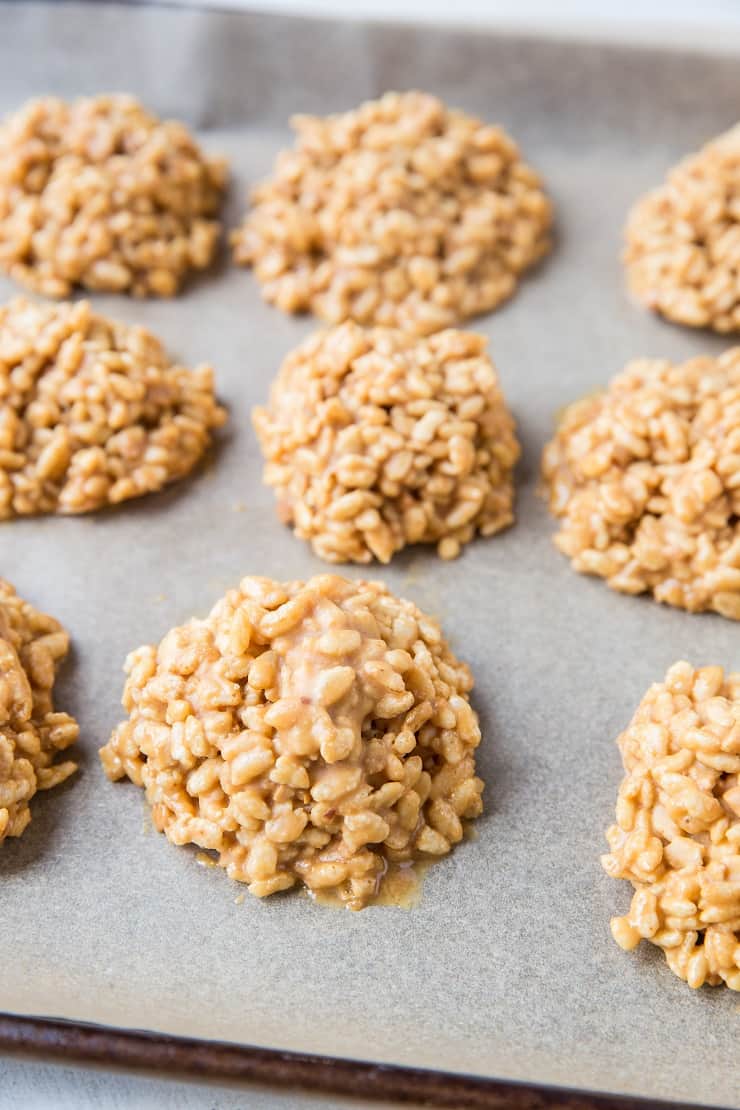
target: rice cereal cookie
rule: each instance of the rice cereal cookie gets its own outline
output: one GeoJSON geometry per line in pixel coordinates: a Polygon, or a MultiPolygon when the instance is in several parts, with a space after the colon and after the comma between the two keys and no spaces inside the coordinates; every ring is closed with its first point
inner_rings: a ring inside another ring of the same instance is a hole
{"type": "Polygon", "coordinates": [[[67,779],[78,767],[72,760],[55,763],[56,756],[75,742],[78,736],[77,722],[66,713],[54,711],[52,693],[57,670],[68,651],[68,636],[58,621],[36,609],[17,595],[9,583],[0,578],[0,844],[7,837],[20,837],[31,818],[29,803],[38,790],[50,789],[67,779]]]}
{"type": "Polygon", "coordinates": [[[513,419],[507,407],[483,336],[450,329],[424,338],[393,329],[367,329],[349,322],[311,336],[286,358],[273,385],[268,406],[254,410],[253,419],[266,461],[264,479],[276,491],[279,515],[327,561],[367,563],[374,557],[385,563],[406,544],[435,543],[440,556],[453,559],[476,534],[492,535],[513,522],[514,485],[512,471],[520,452],[513,419]]]}
{"type": "Polygon", "coordinates": [[[243,226],[232,235],[236,263],[253,267],[265,299],[287,312],[309,311],[333,324],[350,318],[364,324],[396,326],[421,335],[455,325],[459,320],[493,309],[513,293],[521,274],[549,251],[552,212],[538,175],[521,160],[517,146],[502,129],[446,107],[438,98],[419,92],[389,93],[350,112],[326,117],[295,116],[291,123],[297,133],[296,147],[279,155],[272,178],[256,188],[243,226]]]}
{"type": "Polygon", "coordinates": [[[670,969],[692,987],[725,984],[740,991],[740,672],[725,675],[721,666],[695,668],[685,661],[672,665],[663,682],[652,685],[642,700],[630,724],[617,740],[625,770],[617,801],[616,822],[607,832],[610,851],[601,860],[610,877],[630,880],[635,891],[628,914],[610,921],[614,940],[628,951],[645,939],[663,949],[670,969]]]}
{"type": "Polygon", "coordinates": [[[204,155],[183,123],[159,120],[130,95],[105,95],[68,102],[49,97],[31,101],[0,124],[0,269],[30,290],[51,297],[68,297],[75,286],[142,296],[171,296],[177,292],[190,271],[204,269],[214,256],[220,228],[216,219],[225,189],[227,174],[225,161],[204,155]]]}
{"type": "Polygon", "coordinates": [[[551,510],[561,525],[554,542],[579,572],[602,576],[612,588],[629,594],[651,593],[656,600],[692,611],[712,610],[734,620],[740,619],[740,347],[729,350],[717,358],[699,357],[678,365],[664,360],[635,360],[614,378],[605,392],[570,405],[542,459],[551,510]]]}
{"type": "Polygon", "coordinates": [[[190,472],[210,443],[212,430],[224,424],[225,412],[215,401],[212,368],[204,364],[191,371],[172,363],[159,341],[145,329],[116,322],[95,314],[87,302],[41,305],[19,298],[0,308],[0,520],[37,513],[84,513],[156,490],[190,472]]]}
{"type": "Polygon", "coordinates": [[[324,576],[284,583],[249,576],[217,603],[206,620],[194,620],[168,633],[158,647],[144,646],[129,655],[123,703],[128,713],[100,754],[110,779],[128,778],[145,789],[156,827],[175,844],[194,844],[217,853],[218,864],[260,898],[303,882],[310,892],[332,892],[351,909],[362,909],[376,895],[391,864],[443,856],[463,838],[463,821],[481,814],[483,782],[475,774],[475,751],[480,739],[478,720],[467,698],[474,681],[468,668],[452,654],[437,623],[378,583],[324,576]]]}
{"type": "Polygon", "coordinates": [[[740,331],[740,128],[739,124],[710,142],[700,151],[690,156],[669,172],[666,182],[637,202],[627,219],[625,258],[629,288],[641,302],[675,322],[696,327],[710,327],[719,332],[740,331]]]}

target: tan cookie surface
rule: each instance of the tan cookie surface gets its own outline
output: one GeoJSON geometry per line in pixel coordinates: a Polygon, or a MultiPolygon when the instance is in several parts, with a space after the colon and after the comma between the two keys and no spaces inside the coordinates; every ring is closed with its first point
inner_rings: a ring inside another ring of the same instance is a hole
{"type": "Polygon", "coordinates": [[[542,459],[551,510],[561,523],[554,542],[579,572],[602,576],[612,588],[631,594],[651,592],[656,600],[693,611],[712,610],[732,619],[740,619],[740,348],[730,349],[718,358],[700,357],[679,365],[660,360],[635,360],[614,378],[605,392],[570,405],[542,459]]]}
{"type": "Polygon", "coordinates": [[[616,823],[606,832],[611,851],[601,859],[609,876],[630,880],[635,890],[628,915],[611,919],[615,941],[628,951],[645,939],[663,949],[670,968],[693,987],[725,984],[740,991],[740,673],[725,674],[720,666],[695,667],[681,661],[670,668],[664,681],[650,687],[627,730],[617,738],[625,769],[616,807],[616,823]]]}
{"type": "Polygon", "coordinates": [[[740,331],[740,124],[684,160],[670,172],[665,183],[638,201],[628,218],[624,257],[630,289],[645,304],[675,322],[696,327],[710,327],[720,332],[740,331]]]}
{"type": "Polygon", "coordinates": [[[514,425],[482,336],[452,329],[419,339],[395,329],[367,329],[350,322],[310,337],[286,358],[273,385],[268,405],[254,410],[254,422],[266,461],[264,480],[275,489],[280,516],[327,561],[368,563],[374,557],[385,563],[407,543],[436,543],[441,556],[451,558],[478,533],[489,536],[513,522],[514,489],[512,471],[520,452],[514,425]]]}
{"type": "Polygon", "coordinates": [[[96,316],[87,302],[47,306],[18,298],[0,308],[0,521],[15,516],[50,512],[81,513],[157,490],[188,473],[206,450],[213,430],[225,421],[225,413],[215,401],[212,368],[203,365],[191,371],[171,363],[160,342],[148,331],[96,316]]]}
{"type": "Polygon", "coordinates": [[[325,117],[295,116],[296,146],[278,157],[273,177],[254,189],[253,206],[240,229],[232,235],[236,262],[253,267],[266,299],[288,312],[310,311],[334,324],[350,317],[361,323],[398,327],[424,335],[492,309],[514,292],[521,273],[550,249],[551,207],[537,174],[522,161],[515,143],[500,127],[486,125],[422,92],[392,93],[344,114],[325,117]]]}
{"type": "Polygon", "coordinates": [[[57,754],[74,743],[78,735],[77,722],[66,713],[54,711],[52,693],[57,670],[68,649],[68,636],[57,620],[39,611],[19,597],[9,583],[0,578],[0,844],[7,837],[19,837],[31,819],[29,803],[38,790],[50,789],[62,782],[76,770],[76,763],[69,761],[54,763],[57,754]]]}
{"type": "Polygon", "coordinates": [[[68,297],[75,286],[145,296],[169,296],[176,293],[189,272],[209,265],[220,233],[216,218],[227,181],[224,161],[204,156],[183,123],[159,120],[130,96],[116,95],[80,99],[71,103],[50,97],[31,101],[0,124],[0,268],[25,287],[49,297],[68,297]]]}
{"type": "Polygon", "coordinates": [[[475,750],[481,737],[477,718],[467,698],[473,682],[469,669],[452,654],[437,624],[409,602],[394,597],[382,584],[323,575],[304,582],[279,583],[266,578],[246,578],[217,603],[206,620],[193,620],[167,634],[158,647],[145,646],[129,655],[123,703],[130,716],[118,726],[100,756],[111,779],[127,777],[145,789],[156,825],[174,844],[194,844],[217,853],[218,864],[260,898],[302,882],[313,892],[332,892],[352,909],[360,909],[376,896],[390,864],[444,855],[463,837],[463,820],[480,814],[483,783],[475,774],[475,750]]]}

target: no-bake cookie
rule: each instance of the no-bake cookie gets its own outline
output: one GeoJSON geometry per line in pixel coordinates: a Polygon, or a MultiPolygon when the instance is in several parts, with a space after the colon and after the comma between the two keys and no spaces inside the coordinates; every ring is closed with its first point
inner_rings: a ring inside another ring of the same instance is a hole
{"type": "Polygon", "coordinates": [[[659,601],[693,611],[712,610],[734,620],[740,619],[740,348],[731,349],[717,358],[699,357],[677,365],[664,360],[635,360],[613,379],[606,391],[573,404],[566,410],[555,437],[544,452],[543,469],[551,509],[561,525],[554,541],[579,572],[602,576],[612,588],[631,594],[650,593],[659,601]]]}
{"type": "Polygon", "coordinates": [[[422,339],[394,329],[367,329],[350,322],[312,336],[286,358],[273,385],[268,406],[255,409],[254,422],[266,461],[264,480],[276,490],[279,515],[327,561],[365,563],[375,558],[385,563],[406,544],[435,543],[440,556],[452,558],[478,533],[487,537],[513,522],[514,486],[512,472],[520,451],[513,419],[506,404],[483,336],[451,329],[422,339]]]}
{"type": "Polygon", "coordinates": [[[538,175],[522,161],[516,145],[502,129],[446,107],[439,99],[421,92],[389,93],[350,112],[326,117],[296,116],[292,122],[298,136],[294,149],[279,155],[273,177],[256,188],[243,226],[232,235],[236,262],[253,267],[265,298],[287,312],[309,311],[333,324],[350,318],[364,324],[391,326],[425,335],[496,307],[513,293],[522,273],[549,250],[552,212],[538,175]]]}
{"type": "Polygon", "coordinates": [[[709,327],[721,332],[740,331],[740,123],[684,160],[670,172],[665,183],[638,201],[628,218],[624,257],[630,289],[641,302],[675,322],[696,327],[709,327]]]}
{"type": "Polygon", "coordinates": [[[50,789],[67,779],[76,769],[76,764],[70,760],[55,762],[56,756],[75,742],[79,733],[76,721],[66,713],[54,710],[52,695],[57,669],[67,653],[69,644],[68,636],[58,621],[36,609],[18,596],[10,584],[0,578],[0,844],[7,837],[19,837],[31,819],[29,803],[38,790],[50,789]]]}
{"type": "Polygon", "coordinates": [[[206,620],[194,620],[169,632],[158,646],[143,646],[129,656],[123,703],[128,713],[100,754],[111,779],[126,777],[145,789],[156,826],[176,845],[193,844],[216,853],[218,864],[260,898],[302,883],[313,892],[331,892],[353,909],[363,908],[380,891],[388,865],[445,855],[463,836],[463,821],[481,813],[482,781],[476,776],[475,753],[481,733],[468,697],[473,681],[469,668],[454,657],[436,622],[380,584],[325,575],[304,582],[281,583],[265,578],[246,578],[217,603],[206,620]]]}
{"type": "Polygon", "coordinates": [[[740,673],[725,674],[719,665],[695,668],[685,661],[672,666],[663,681],[652,685],[641,702],[629,727],[617,738],[626,774],[617,795],[616,822],[606,833],[611,851],[601,859],[610,877],[630,880],[635,891],[628,914],[611,919],[612,936],[623,949],[634,949],[644,938],[662,949],[672,971],[694,988],[725,983],[733,990],[740,990],[740,673]]]}
{"type": "Polygon", "coordinates": [[[19,298],[0,308],[0,519],[39,513],[84,513],[156,490],[190,472],[208,446],[212,431],[225,421],[225,412],[215,401],[212,369],[205,364],[191,371],[172,363],[159,341],[147,330],[97,316],[86,302],[41,305],[19,298]]]}
{"type": "Polygon", "coordinates": [[[176,293],[190,271],[204,269],[213,258],[219,234],[218,212],[226,184],[226,162],[204,155],[183,123],[159,120],[128,95],[110,95],[67,102],[53,98],[34,99],[0,124],[0,269],[32,291],[51,297],[68,297],[76,286],[140,296],[170,296],[176,293]]]}

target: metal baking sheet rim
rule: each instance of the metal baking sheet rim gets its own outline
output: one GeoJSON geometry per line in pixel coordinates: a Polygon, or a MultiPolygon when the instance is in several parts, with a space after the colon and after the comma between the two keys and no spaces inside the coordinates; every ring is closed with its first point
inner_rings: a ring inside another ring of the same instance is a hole
{"type": "Polygon", "coordinates": [[[209,1080],[239,1081],[285,1089],[297,1089],[341,1096],[358,1096],[381,1102],[389,1100],[465,1110],[654,1110],[719,1110],[720,1107],[606,1094],[521,1082],[509,1082],[444,1072],[292,1052],[88,1024],[74,1021],[34,1018],[0,1013],[0,1049],[6,1052],[34,1054],[61,1060],[73,1059],[90,1064],[148,1070],[209,1080]]]}

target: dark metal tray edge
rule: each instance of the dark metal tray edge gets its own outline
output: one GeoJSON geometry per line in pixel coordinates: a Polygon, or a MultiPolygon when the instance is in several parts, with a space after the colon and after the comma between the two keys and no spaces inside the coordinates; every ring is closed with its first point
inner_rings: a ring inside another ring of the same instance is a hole
{"type": "Polygon", "coordinates": [[[694,1104],[603,1094],[389,1065],[381,1065],[355,1060],[297,1053],[69,1021],[36,1018],[0,1013],[0,1052],[40,1054],[48,1058],[79,1061],[108,1067],[112,1065],[209,1080],[235,1081],[344,1096],[356,1096],[381,1102],[395,1101],[466,1110],[648,1110],[722,1110],[694,1104]]]}

